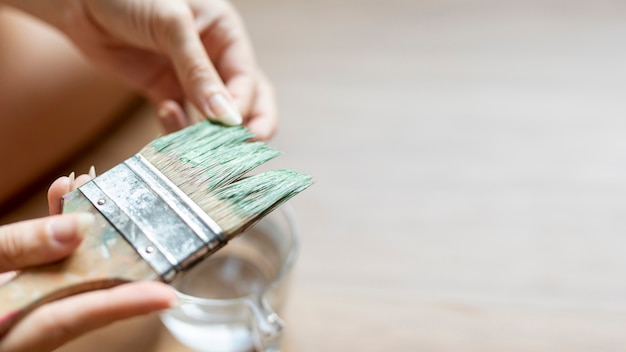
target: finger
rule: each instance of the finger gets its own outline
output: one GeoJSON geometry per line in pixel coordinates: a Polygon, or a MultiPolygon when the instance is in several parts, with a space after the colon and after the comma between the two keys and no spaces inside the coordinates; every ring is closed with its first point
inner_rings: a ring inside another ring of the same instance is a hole
{"type": "Polygon", "coordinates": [[[246,125],[255,136],[252,140],[268,140],[273,136],[276,130],[278,122],[278,114],[274,88],[262,74],[259,79],[257,94],[254,101],[250,118],[246,125]]]}
{"type": "Polygon", "coordinates": [[[116,321],[169,308],[176,302],[177,296],[172,288],[164,284],[156,282],[136,282],[122,285],[111,289],[90,292],[71,297],[45,305],[37,309],[17,324],[0,343],[0,350],[40,351],[54,349],[71,340],[90,331],[106,326],[116,321]]]}
{"type": "Polygon", "coordinates": [[[225,80],[227,88],[242,115],[242,123],[245,124],[251,117],[252,110],[254,99],[257,93],[256,91],[257,85],[256,79],[252,74],[244,73],[236,75],[232,76],[225,80]]]}
{"type": "Polygon", "coordinates": [[[155,27],[162,28],[156,33],[166,33],[161,37],[157,39],[165,49],[172,62],[183,89],[187,96],[202,113],[209,118],[217,120],[228,125],[239,125],[242,121],[241,116],[231,99],[220,77],[209,59],[195,26],[191,11],[188,7],[186,11],[179,10],[175,12],[161,12],[157,17],[155,27]]]}
{"type": "Polygon", "coordinates": [[[61,214],[62,210],[62,196],[70,191],[71,185],[71,180],[68,176],[64,176],[55,180],[51,185],[49,189],[47,194],[49,211],[50,215],[61,214]]]}
{"type": "MultiPolygon", "coordinates": [[[[85,174],[84,174],[77,177],[76,178],[73,184],[73,186],[71,190],[74,190],[80,187],[92,179],[91,175],[85,174]]],[[[95,167],[94,169],[94,174],[95,172],[95,167]]]]}
{"type": "Polygon", "coordinates": [[[11,271],[9,272],[5,272],[0,274],[0,285],[2,285],[7,282],[13,278],[17,275],[17,271],[11,271]]]}
{"type": "Polygon", "coordinates": [[[54,215],[62,213],[62,196],[79,187],[93,178],[95,178],[95,167],[92,166],[89,171],[91,173],[87,175],[81,175],[76,178],[73,171],[69,177],[61,177],[54,181],[49,188],[47,195],[50,215],[54,215]]]}
{"type": "Polygon", "coordinates": [[[162,128],[166,134],[179,130],[189,125],[189,122],[185,114],[179,104],[172,100],[166,100],[158,104],[157,110],[157,114],[159,122],[162,128]]]}
{"type": "MultiPolygon", "coordinates": [[[[256,77],[257,67],[253,49],[242,19],[232,4],[228,2],[223,1],[210,4],[215,9],[211,12],[218,12],[217,19],[213,19],[213,23],[202,32],[202,41],[220,76],[223,80],[236,105],[239,109],[245,122],[249,116],[256,91],[256,77]]],[[[192,1],[193,5],[201,9],[205,6],[210,6],[204,1],[192,1]]]]}
{"type": "Polygon", "coordinates": [[[93,215],[84,213],[57,215],[39,219],[31,220],[0,226],[0,272],[19,269],[27,267],[56,261],[70,254],[80,243],[86,232],[93,224],[95,220],[93,215]]]}

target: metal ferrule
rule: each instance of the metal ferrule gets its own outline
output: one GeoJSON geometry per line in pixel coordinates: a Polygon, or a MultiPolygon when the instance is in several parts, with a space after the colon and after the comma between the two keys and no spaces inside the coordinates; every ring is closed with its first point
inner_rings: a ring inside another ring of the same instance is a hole
{"type": "Polygon", "coordinates": [[[137,154],[78,188],[94,206],[119,232],[164,281],[169,282],[196,262],[206,257],[227,243],[227,239],[220,227],[185,194],[143,157],[137,154]]]}

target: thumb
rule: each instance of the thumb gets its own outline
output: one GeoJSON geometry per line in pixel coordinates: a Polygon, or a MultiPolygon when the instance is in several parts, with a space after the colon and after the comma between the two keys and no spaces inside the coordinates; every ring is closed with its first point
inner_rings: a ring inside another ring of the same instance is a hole
{"type": "Polygon", "coordinates": [[[84,293],[47,304],[35,310],[16,325],[0,342],[0,351],[50,351],[75,338],[88,332],[108,325],[116,321],[146,314],[170,308],[178,300],[175,291],[168,285],[157,282],[133,282],[105,290],[100,290],[84,293]]]}
{"type": "Polygon", "coordinates": [[[170,14],[157,15],[153,25],[161,28],[155,28],[155,33],[164,33],[159,37],[155,38],[158,46],[162,47],[170,58],[182,87],[189,99],[204,116],[218,121],[228,125],[237,125],[242,123],[242,118],[216,69],[210,60],[196,28],[191,10],[188,7],[186,12],[178,12],[177,17],[170,14]]]}
{"type": "Polygon", "coordinates": [[[48,217],[0,226],[0,272],[14,270],[55,261],[65,257],[78,247],[86,231],[93,225],[95,218],[89,213],[76,213],[48,217]]]}

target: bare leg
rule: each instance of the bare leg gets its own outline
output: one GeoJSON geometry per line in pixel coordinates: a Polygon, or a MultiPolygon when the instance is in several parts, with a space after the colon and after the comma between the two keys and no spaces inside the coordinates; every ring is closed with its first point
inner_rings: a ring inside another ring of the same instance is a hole
{"type": "Polygon", "coordinates": [[[121,111],[137,98],[131,91],[90,67],[60,34],[26,16],[0,7],[0,207],[13,197],[17,196],[33,183],[76,153],[118,119],[121,111]]]}

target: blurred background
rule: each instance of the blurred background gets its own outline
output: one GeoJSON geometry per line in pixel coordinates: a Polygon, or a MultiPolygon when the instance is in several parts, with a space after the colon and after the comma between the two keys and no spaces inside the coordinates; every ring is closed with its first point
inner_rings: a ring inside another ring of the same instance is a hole
{"type": "MultiPolygon", "coordinates": [[[[626,220],[626,45],[626,3],[620,1],[360,0],[233,0],[247,22],[261,64],[276,85],[281,113],[280,131],[271,143],[285,153],[270,166],[291,167],[314,175],[316,184],[291,202],[297,212],[304,238],[284,317],[288,325],[285,351],[623,351],[626,345],[626,220]]],[[[104,172],[154,137],[157,129],[150,106],[133,110],[123,124],[72,164],[82,173],[93,163],[104,172]]],[[[115,335],[102,350],[182,351],[153,317],[118,324],[85,337],[64,350],[98,349],[93,341],[115,335]]],[[[45,198],[40,194],[3,217],[2,222],[45,212],[45,198]]]]}

